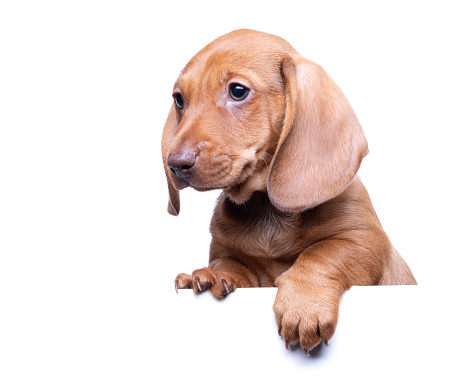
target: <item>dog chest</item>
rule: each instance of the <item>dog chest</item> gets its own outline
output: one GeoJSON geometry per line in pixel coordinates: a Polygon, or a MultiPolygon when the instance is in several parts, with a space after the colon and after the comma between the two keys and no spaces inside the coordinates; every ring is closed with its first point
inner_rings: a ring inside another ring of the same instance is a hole
{"type": "Polygon", "coordinates": [[[281,260],[295,258],[302,252],[306,245],[304,228],[300,215],[282,212],[273,206],[265,193],[256,192],[246,204],[237,205],[226,197],[219,202],[213,218],[211,231],[214,239],[222,239],[224,245],[240,251],[245,255],[255,257],[281,260]]]}

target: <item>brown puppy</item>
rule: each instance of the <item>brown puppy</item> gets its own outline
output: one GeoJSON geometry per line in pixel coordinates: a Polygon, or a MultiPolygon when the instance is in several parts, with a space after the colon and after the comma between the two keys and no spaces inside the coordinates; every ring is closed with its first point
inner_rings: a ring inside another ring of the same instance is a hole
{"type": "Polygon", "coordinates": [[[201,191],[223,189],[211,221],[212,240],[208,267],[194,271],[192,275],[180,274],[175,281],[176,289],[193,288],[196,293],[208,290],[216,297],[224,297],[240,287],[278,286],[274,309],[279,332],[287,345],[300,343],[306,354],[318,344],[331,338],[336,328],[340,298],[344,291],[355,285],[417,284],[410,269],[391,244],[376,215],[366,190],[356,174],[362,159],[368,153],[367,142],[355,114],[339,88],[320,66],[302,57],[284,40],[276,36],[250,30],[237,30],[215,40],[193,57],[177,79],[173,90],[174,102],[163,131],[162,154],[170,195],[168,211],[175,216],[180,212],[179,190],[189,186],[201,191]]]}

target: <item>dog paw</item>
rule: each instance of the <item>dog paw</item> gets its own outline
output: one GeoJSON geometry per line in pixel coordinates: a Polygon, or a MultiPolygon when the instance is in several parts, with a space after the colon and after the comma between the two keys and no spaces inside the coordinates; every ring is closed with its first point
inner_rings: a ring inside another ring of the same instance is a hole
{"type": "Polygon", "coordinates": [[[226,272],[216,271],[209,268],[203,268],[194,271],[191,275],[189,275],[182,273],[177,276],[174,283],[176,292],[180,289],[192,289],[196,293],[200,293],[208,290],[217,298],[224,298],[235,290],[238,286],[236,279],[233,276],[226,272]]]}
{"type": "Polygon", "coordinates": [[[304,350],[305,355],[309,356],[309,351],[322,342],[327,346],[335,331],[338,319],[338,314],[340,295],[338,290],[320,286],[310,285],[306,285],[290,280],[285,280],[280,283],[276,298],[273,307],[278,327],[278,334],[284,339],[287,350],[290,345],[299,345],[304,350]]]}

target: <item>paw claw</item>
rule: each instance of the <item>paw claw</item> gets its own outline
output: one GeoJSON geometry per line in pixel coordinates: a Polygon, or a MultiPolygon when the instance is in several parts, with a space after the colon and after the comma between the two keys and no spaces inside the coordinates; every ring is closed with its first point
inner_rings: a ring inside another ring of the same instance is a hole
{"type": "Polygon", "coordinates": [[[234,286],[231,284],[229,284],[229,286],[227,281],[223,276],[220,280],[224,288],[223,293],[222,291],[222,296],[226,296],[234,291],[234,286]]]}
{"type": "Polygon", "coordinates": [[[178,295],[178,280],[176,280],[175,281],[174,280],[175,290],[178,295]]]}
{"type": "Polygon", "coordinates": [[[282,328],[281,325],[278,329],[278,334],[281,338],[282,335],[281,334],[282,328]]]}
{"type": "Polygon", "coordinates": [[[310,357],[309,351],[306,349],[304,349],[304,352],[305,356],[310,357]]]}
{"type": "Polygon", "coordinates": [[[229,288],[227,282],[225,278],[221,278],[221,280],[220,280],[224,287],[228,295],[230,293],[229,288]]]}
{"type": "Polygon", "coordinates": [[[202,290],[199,277],[195,277],[195,279],[199,292],[202,292],[202,290]]]}
{"type": "Polygon", "coordinates": [[[330,345],[328,342],[328,340],[324,340],[324,343],[326,347],[329,347],[330,345]]]}
{"type": "Polygon", "coordinates": [[[285,343],[285,347],[288,351],[289,349],[289,343],[287,340],[285,343]]]}

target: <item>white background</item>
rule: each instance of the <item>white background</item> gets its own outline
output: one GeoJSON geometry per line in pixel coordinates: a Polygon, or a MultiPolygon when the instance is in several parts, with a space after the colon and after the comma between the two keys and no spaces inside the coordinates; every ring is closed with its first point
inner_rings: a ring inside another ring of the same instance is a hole
{"type": "MultiPolygon", "coordinates": [[[[366,185],[385,230],[434,302],[424,309],[426,314],[415,334],[421,337],[422,353],[437,345],[449,351],[451,325],[441,325],[445,305],[453,302],[454,161],[453,130],[455,126],[454,25],[450,1],[380,1],[232,1],[220,2],[181,1],[89,1],[3,1],[0,9],[0,378],[55,378],[148,378],[159,369],[177,367],[179,356],[191,353],[191,342],[182,342],[172,325],[177,318],[168,305],[176,300],[172,282],[178,272],[189,272],[207,264],[209,240],[208,225],[217,193],[197,193],[190,189],[183,191],[181,213],[177,219],[166,214],[167,188],[160,153],[161,132],[170,107],[173,83],[186,62],[200,49],[215,38],[234,29],[246,27],[276,34],[288,40],[302,55],[322,65],[343,90],[355,110],[369,140],[370,152],[358,172],[366,185]]],[[[391,344],[401,341],[395,334],[389,338],[391,344]]],[[[198,354],[203,368],[204,352],[198,354]]]]}

